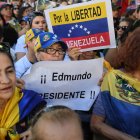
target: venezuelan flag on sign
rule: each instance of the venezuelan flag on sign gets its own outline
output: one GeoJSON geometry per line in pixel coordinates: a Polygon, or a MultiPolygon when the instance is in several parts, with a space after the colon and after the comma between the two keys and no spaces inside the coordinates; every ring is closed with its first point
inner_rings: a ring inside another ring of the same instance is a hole
{"type": "Polygon", "coordinates": [[[69,47],[73,47],[74,46],[79,47],[82,49],[84,49],[92,47],[97,47],[110,45],[110,41],[107,16],[106,9],[106,7],[105,2],[103,2],[96,4],[92,4],[84,6],[74,7],[76,8],[71,8],[67,10],[66,9],[64,10],[50,12],[50,17],[53,30],[55,34],[59,35],[59,37],[67,43],[69,47]],[[58,16],[62,18],[58,18],[58,20],[56,15],[60,15],[58,16]]]}
{"type": "Polygon", "coordinates": [[[101,94],[103,105],[105,109],[106,115],[106,123],[119,130],[123,132],[133,136],[137,138],[140,138],[140,82],[137,80],[131,77],[130,77],[121,71],[119,70],[111,70],[105,77],[101,87],[101,94]]]}

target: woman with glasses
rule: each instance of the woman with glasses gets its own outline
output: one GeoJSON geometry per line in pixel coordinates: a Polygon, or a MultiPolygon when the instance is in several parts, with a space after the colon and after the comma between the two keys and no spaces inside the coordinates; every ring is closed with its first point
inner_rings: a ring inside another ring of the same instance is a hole
{"type": "Polygon", "coordinates": [[[44,100],[35,92],[26,90],[20,90],[20,89],[16,87],[16,79],[15,72],[14,63],[8,49],[4,44],[0,44],[0,93],[0,139],[3,140],[13,140],[27,139],[29,136],[29,132],[28,130],[30,126],[30,122],[32,117],[38,112],[42,109],[43,109],[46,104],[44,100]]]}
{"type": "Polygon", "coordinates": [[[117,28],[117,45],[119,45],[125,41],[126,37],[124,37],[128,35],[128,31],[132,25],[134,21],[132,19],[128,18],[125,18],[121,20],[118,27],[117,28]]]}
{"type": "Polygon", "coordinates": [[[117,37],[116,44],[117,48],[113,48],[108,50],[105,56],[105,60],[106,60],[110,63],[112,67],[117,68],[118,68],[118,64],[114,63],[115,62],[114,58],[115,60],[117,53],[118,55],[118,50],[122,48],[120,47],[124,45],[121,45],[124,43],[127,38],[129,33],[133,31],[131,31],[133,26],[134,21],[132,19],[128,18],[125,18],[121,20],[118,27],[117,28],[117,37]]]}
{"type": "Polygon", "coordinates": [[[19,6],[17,5],[13,5],[12,12],[13,12],[13,16],[17,19],[18,18],[19,10],[19,6]]]}
{"type": "Polygon", "coordinates": [[[140,84],[140,36],[139,38],[140,31],[140,27],[136,29],[128,36],[128,37],[123,45],[124,45],[120,51],[118,56],[116,58],[121,67],[121,69],[111,69],[105,76],[101,86],[101,90],[95,104],[91,121],[91,126],[93,133],[99,135],[98,139],[102,140],[101,135],[104,139],[123,140],[133,140],[140,139],[140,84]]]}

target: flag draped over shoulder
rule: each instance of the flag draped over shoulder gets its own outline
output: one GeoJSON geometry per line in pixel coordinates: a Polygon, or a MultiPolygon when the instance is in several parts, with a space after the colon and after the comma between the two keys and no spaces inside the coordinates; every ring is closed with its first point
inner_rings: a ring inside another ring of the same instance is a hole
{"type": "Polygon", "coordinates": [[[23,90],[23,92],[21,92],[21,90],[17,88],[16,88],[15,92],[13,96],[8,102],[6,105],[5,109],[2,115],[0,122],[0,140],[5,140],[5,136],[6,137],[10,138],[10,140],[19,140],[20,138],[19,134],[18,134],[14,128],[17,123],[21,120],[25,119],[25,117],[27,117],[35,107],[41,103],[43,103],[45,105],[46,103],[37,93],[29,90],[23,90]]]}
{"type": "Polygon", "coordinates": [[[137,80],[129,76],[123,72],[119,70],[111,70],[105,77],[101,87],[101,94],[103,105],[105,109],[106,115],[106,123],[119,130],[123,132],[138,138],[140,138],[140,81],[137,80]]]}
{"type": "Polygon", "coordinates": [[[23,95],[24,94],[22,94],[18,91],[20,90],[16,88],[15,93],[11,99],[10,99],[6,105],[5,109],[2,115],[2,117],[0,123],[0,138],[1,140],[5,140],[5,138],[8,134],[8,138],[9,136],[11,140],[19,140],[19,135],[12,129],[14,126],[19,120],[19,108],[18,103],[21,99],[23,95]]]}

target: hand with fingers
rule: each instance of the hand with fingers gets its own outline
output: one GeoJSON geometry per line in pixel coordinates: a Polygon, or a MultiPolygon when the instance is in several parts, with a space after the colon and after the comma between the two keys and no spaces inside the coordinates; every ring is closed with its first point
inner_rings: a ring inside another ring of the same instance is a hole
{"type": "Polygon", "coordinates": [[[81,51],[80,53],[80,48],[76,47],[71,47],[73,48],[69,48],[67,53],[68,53],[69,56],[71,60],[79,60],[79,56],[83,53],[81,51]]]}
{"type": "Polygon", "coordinates": [[[20,134],[20,139],[23,140],[31,140],[31,130],[29,128],[28,130],[20,134]]]}

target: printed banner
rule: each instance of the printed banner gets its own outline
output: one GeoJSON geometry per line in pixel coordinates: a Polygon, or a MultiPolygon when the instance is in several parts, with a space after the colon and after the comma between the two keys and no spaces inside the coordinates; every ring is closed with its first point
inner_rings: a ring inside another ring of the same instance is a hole
{"type": "Polygon", "coordinates": [[[23,76],[22,78],[25,82],[25,88],[28,89],[33,90],[39,93],[47,102],[47,107],[58,105],[63,105],[68,107],[74,110],[82,110],[86,111],[90,109],[98,94],[100,90],[100,88],[98,85],[99,80],[102,76],[103,68],[103,60],[104,59],[100,58],[98,59],[90,60],[76,61],[72,61],[68,62],[64,61],[60,62],[56,61],[57,62],[45,61],[39,62],[33,65],[32,70],[31,68],[30,74],[23,76]]]}
{"type": "Polygon", "coordinates": [[[45,10],[46,21],[47,21],[49,32],[53,32],[59,36],[62,40],[66,42],[69,47],[77,47],[81,48],[82,51],[95,50],[106,48],[112,48],[116,47],[114,31],[114,26],[113,22],[112,13],[111,1],[107,0],[93,0],[95,1],[86,2],[63,7],[61,7],[50,9],[45,10]]]}

